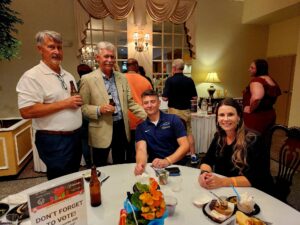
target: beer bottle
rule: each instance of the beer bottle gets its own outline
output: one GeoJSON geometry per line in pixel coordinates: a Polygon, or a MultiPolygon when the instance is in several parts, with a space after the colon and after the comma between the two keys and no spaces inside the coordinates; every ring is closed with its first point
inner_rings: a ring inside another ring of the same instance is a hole
{"type": "Polygon", "coordinates": [[[117,111],[116,105],[110,92],[108,93],[109,99],[109,104],[115,107],[115,110],[113,114],[112,113],[113,116],[117,115],[116,109],[117,111]]]}
{"type": "Polygon", "coordinates": [[[89,185],[90,189],[90,197],[91,205],[92,207],[96,207],[100,205],[101,205],[101,185],[97,175],[96,166],[93,165],[91,169],[91,177],[89,185]]]}
{"type": "Polygon", "coordinates": [[[78,95],[78,91],[76,89],[75,85],[73,81],[70,81],[70,92],[71,96],[73,96],[78,95]]]}

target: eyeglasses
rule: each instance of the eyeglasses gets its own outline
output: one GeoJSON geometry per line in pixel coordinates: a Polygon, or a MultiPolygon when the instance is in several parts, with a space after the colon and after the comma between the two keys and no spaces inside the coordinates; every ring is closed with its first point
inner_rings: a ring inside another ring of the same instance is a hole
{"type": "Polygon", "coordinates": [[[66,90],[67,90],[67,86],[62,76],[61,75],[57,75],[57,77],[60,81],[63,89],[66,90]]]}

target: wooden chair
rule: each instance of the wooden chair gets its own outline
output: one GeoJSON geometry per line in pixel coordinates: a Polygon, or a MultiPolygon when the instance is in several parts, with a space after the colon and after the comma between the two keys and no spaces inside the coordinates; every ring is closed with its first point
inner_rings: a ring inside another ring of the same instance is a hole
{"type": "Polygon", "coordinates": [[[279,164],[277,174],[274,180],[275,184],[274,196],[284,202],[287,202],[287,198],[291,190],[292,180],[293,182],[293,177],[299,166],[300,162],[300,127],[294,127],[288,128],[282,125],[274,125],[271,129],[269,135],[268,145],[270,152],[271,158],[276,160],[279,164]]]}

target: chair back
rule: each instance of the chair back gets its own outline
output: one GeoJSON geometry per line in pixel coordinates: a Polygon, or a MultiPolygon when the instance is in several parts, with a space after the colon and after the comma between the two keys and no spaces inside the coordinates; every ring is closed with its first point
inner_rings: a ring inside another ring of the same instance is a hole
{"type": "Polygon", "coordinates": [[[270,151],[271,158],[272,158],[278,161],[278,170],[277,174],[275,178],[275,197],[285,202],[287,201],[287,198],[290,192],[290,188],[292,184],[293,177],[299,166],[300,162],[300,127],[294,127],[288,128],[284,126],[280,125],[274,125],[270,131],[270,139],[269,143],[270,151]]]}

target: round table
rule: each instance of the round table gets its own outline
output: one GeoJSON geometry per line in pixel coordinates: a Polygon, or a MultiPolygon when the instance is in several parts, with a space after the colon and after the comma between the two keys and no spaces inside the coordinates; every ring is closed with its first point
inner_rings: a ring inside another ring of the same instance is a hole
{"type": "MultiPolygon", "coordinates": [[[[132,192],[132,187],[137,180],[133,173],[135,164],[123,164],[101,167],[97,168],[107,176],[111,176],[102,184],[102,205],[94,208],[90,206],[89,187],[88,182],[84,181],[85,185],[86,202],[87,208],[88,225],[105,224],[109,225],[118,224],[120,211],[123,207],[123,203],[126,197],[128,191],[132,192]]],[[[196,198],[203,196],[208,196],[213,198],[209,191],[199,186],[198,181],[199,169],[182,166],[177,166],[180,168],[182,180],[182,187],[180,192],[173,192],[171,188],[172,178],[167,185],[161,185],[161,189],[164,195],[172,195],[176,197],[178,201],[174,216],[168,217],[165,221],[165,225],[188,225],[211,224],[216,224],[203,214],[202,209],[194,206],[192,202],[196,198]]],[[[257,216],[267,221],[271,221],[275,225],[287,224],[292,225],[298,225],[300,220],[300,213],[296,210],[284,203],[257,189],[249,187],[250,188],[236,188],[240,193],[247,192],[254,197],[256,202],[260,207],[261,211],[257,216]]],[[[76,173],[70,174],[38,185],[23,191],[19,194],[26,194],[36,192],[68,181],[82,176],[85,171],[81,171],[76,173]]],[[[226,196],[234,196],[233,188],[227,187],[213,190],[217,195],[226,196]]],[[[154,170],[148,164],[145,171],[151,176],[156,178],[154,170]]],[[[21,224],[31,224],[29,220],[21,224]]]]}

